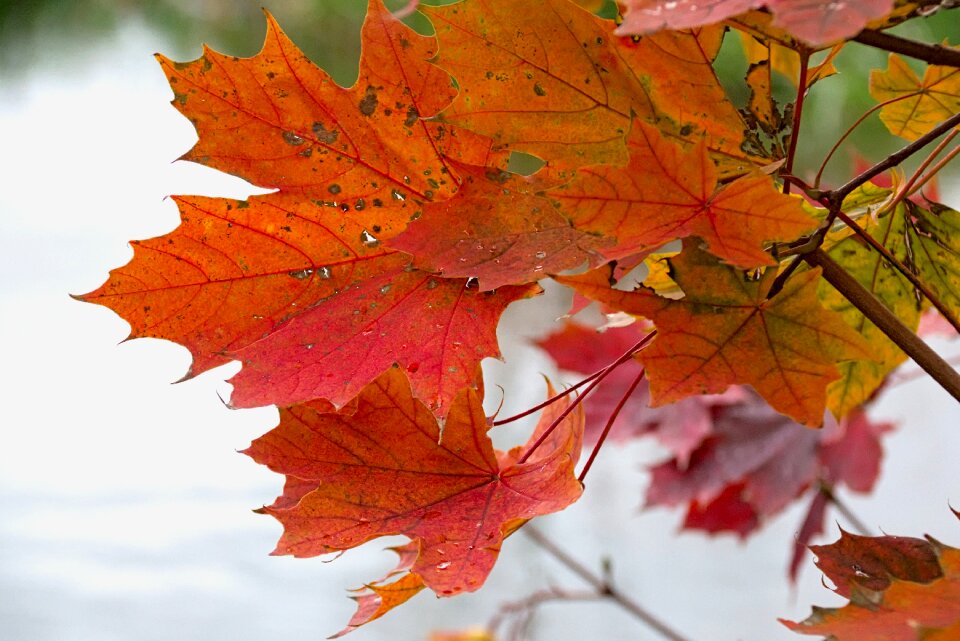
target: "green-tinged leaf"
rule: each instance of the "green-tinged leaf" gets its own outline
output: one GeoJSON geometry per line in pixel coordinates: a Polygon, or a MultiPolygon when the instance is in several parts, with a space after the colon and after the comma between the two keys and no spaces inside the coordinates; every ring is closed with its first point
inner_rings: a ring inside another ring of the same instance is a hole
{"type": "MultiPolygon", "coordinates": [[[[867,400],[882,383],[887,374],[905,360],[906,356],[894,343],[839,292],[823,280],[820,286],[820,297],[826,307],[843,315],[844,320],[870,344],[872,360],[849,361],[839,365],[841,378],[828,388],[828,406],[837,417],[841,417],[867,400]]],[[[910,329],[916,331],[922,307],[910,282],[860,237],[852,235],[833,245],[827,253],[886,306],[910,329]]],[[[903,263],[908,257],[906,233],[905,205],[900,205],[895,212],[884,216],[876,223],[868,226],[867,232],[903,263]]]]}

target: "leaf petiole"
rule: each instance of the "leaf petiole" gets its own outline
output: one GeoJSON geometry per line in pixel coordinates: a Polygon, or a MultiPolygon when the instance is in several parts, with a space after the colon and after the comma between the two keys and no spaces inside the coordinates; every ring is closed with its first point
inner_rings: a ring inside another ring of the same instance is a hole
{"type": "Polygon", "coordinates": [[[588,385],[582,394],[578,395],[574,400],[551,424],[522,456],[517,460],[518,464],[524,463],[561,423],[603,379],[624,363],[631,359],[634,355],[649,343],[657,335],[657,330],[653,330],[639,341],[616,360],[598,373],[594,379],[588,385]]]}

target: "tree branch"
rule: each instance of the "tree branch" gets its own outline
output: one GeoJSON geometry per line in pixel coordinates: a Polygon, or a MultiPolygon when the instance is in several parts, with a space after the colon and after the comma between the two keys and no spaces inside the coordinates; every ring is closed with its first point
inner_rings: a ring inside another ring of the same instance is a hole
{"type": "Polygon", "coordinates": [[[960,50],[948,48],[941,45],[933,45],[907,39],[888,33],[866,29],[852,39],[862,44],[890,52],[899,53],[931,64],[960,67],[960,50]]]}
{"type": "Polygon", "coordinates": [[[878,175],[898,165],[937,138],[960,124],[960,112],[942,122],[926,134],[886,158],[835,190],[825,192],[825,196],[832,202],[838,205],[851,193],[858,187],[878,175]]]}
{"type": "Polygon", "coordinates": [[[911,331],[904,326],[872,293],[867,290],[821,249],[817,249],[804,255],[804,259],[809,265],[821,267],[824,278],[842,294],[865,316],[956,399],[960,402],[960,374],[911,331]]]}
{"type": "Polygon", "coordinates": [[[608,582],[588,569],[579,562],[568,555],[562,549],[547,538],[537,529],[533,527],[528,523],[521,530],[543,549],[593,587],[601,594],[611,599],[646,624],[671,641],[689,641],[662,622],[637,603],[622,593],[608,582]]]}

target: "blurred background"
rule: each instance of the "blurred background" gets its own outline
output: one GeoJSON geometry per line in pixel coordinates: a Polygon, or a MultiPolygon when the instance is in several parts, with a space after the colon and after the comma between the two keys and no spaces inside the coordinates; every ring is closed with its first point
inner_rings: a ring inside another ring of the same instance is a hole
{"type": "MultiPolygon", "coordinates": [[[[265,31],[261,1],[32,0],[0,3],[0,399],[0,637],[6,641],[316,640],[340,630],[355,609],[344,591],[381,576],[395,561],[378,540],[331,562],[269,557],[281,529],[272,519],[250,512],[278,494],[282,479],[235,452],[276,424],[275,409],[229,411],[223,404],[234,364],[174,386],[190,362],[186,349],[154,339],[121,343],[129,327],[109,310],[69,299],[100,286],[110,269],[130,260],[129,239],[165,234],[179,223],[169,193],[244,197],[259,191],[241,180],[175,160],[195,142],[193,127],[168,104],[172,94],[152,54],[159,51],[176,60],[195,59],[202,43],[240,57],[257,53],[265,31]]],[[[795,638],[775,618],[804,618],[811,604],[839,603],[820,583],[820,573],[807,561],[795,588],[786,581],[786,568],[803,507],[788,510],[747,541],[677,532],[682,513],[638,510],[647,478],[640,468],[665,456],[650,440],[605,449],[580,502],[561,514],[542,519],[542,529],[592,569],[608,558],[619,586],[694,641],[729,639],[772,641],[795,638]]],[[[926,532],[960,546],[960,528],[947,505],[960,506],[960,478],[952,462],[960,448],[960,410],[937,386],[922,378],[890,390],[871,414],[900,425],[884,442],[887,453],[880,482],[872,497],[844,497],[874,531],[918,536],[926,532]]],[[[502,604],[548,586],[581,589],[581,583],[521,535],[511,538],[486,586],[478,593],[443,601],[426,594],[352,635],[357,641],[426,640],[430,631],[483,625],[502,604]]],[[[544,393],[540,371],[567,382],[529,341],[554,328],[567,300],[555,292],[510,308],[500,331],[506,363],[486,361],[487,389],[505,386],[504,414],[538,403],[544,393]]],[[[364,3],[359,0],[269,0],[265,3],[292,39],[344,86],[355,81],[364,3]]],[[[853,45],[836,61],[841,73],[816,85],[808,107],[798,166],[811,174],[840,133],[873,103],[867,92],[867,70],[885,66],[885,54],[853,45]]],[[[652,640],[658,637],[609,603],[547,606],[533,619],[532,640],[652,640]]],[[[873,116],[855,133],[849,146],[874,161],[900,145],[873,116]]],[[[901,28],[903,34],[930,42],[960,42],[960,20],[956,11],[901,28]]],[[[745,59],[735,40],[720,59],[725,82],[736,95],[745,59]]],[[[960,173],[956,165],[940,179],[945,203],[960,208],[960,173]]],[[[830,166],[829,184],[849,177],[854,158],[845,147],[830,166]]],[[[497,437],[506,446],[525,429],[522,425],[497,437]]],[[[935,346],[957,354],[957,345],[940,340],[935,346]]],[[[778,88],[788,101],[793,91],[785,81],[778,88]]]]}

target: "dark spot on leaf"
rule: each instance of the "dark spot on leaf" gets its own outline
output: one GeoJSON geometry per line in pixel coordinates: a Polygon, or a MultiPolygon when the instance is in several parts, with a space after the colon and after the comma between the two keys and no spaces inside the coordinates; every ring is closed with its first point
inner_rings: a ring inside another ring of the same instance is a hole
{"type": "Polygon", "coordinates": [[[535,83],[534,86],[534,91],[536,95],[541,96],[546,96],[546,91],[540,84],[540,83],[535,83]]]}
{"type": "Polygon", "coordinates": [[[300,145],[305,142],[303,138],[296,134],[292,132],[284,131],[282,135],[283,135],[284,141],[291,145],[300,145]]]}
{"type": "Polygon", "coordinates": [[[326,144],[331,144],[336,141],[339,133],[337,129],[329,130],[326,129],[323,123],[319,122],[314,122],[312,126],[312,130],[319,142],[326,144]]]}
{"type": "Polygon", "coordinates": [[[368,116],[372,115],[378,106],[378,100],[375,87],[369,86],[368,85],[365,96],[360,101],[358,106],[359,110],[363,115],[368,116]]]}
{"type": "Polygon", "coordinates": [[[339,194],[342,190],[340,185],[335,183],[328,186],[328,191],[332,194],[339,194]]]}
{"type": "Polygon", "coordinates": [[[416,123],[419,118],[419,113],[415,106],[410,105],[407,110],[407,114],[404,123],[405,127],[412,127],[416,123]]]}

